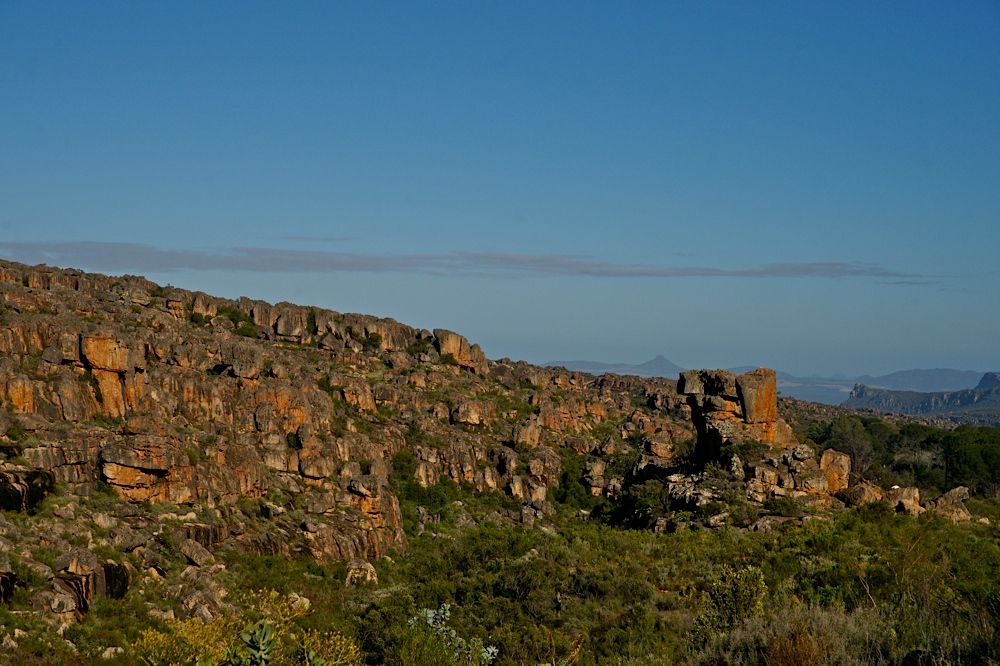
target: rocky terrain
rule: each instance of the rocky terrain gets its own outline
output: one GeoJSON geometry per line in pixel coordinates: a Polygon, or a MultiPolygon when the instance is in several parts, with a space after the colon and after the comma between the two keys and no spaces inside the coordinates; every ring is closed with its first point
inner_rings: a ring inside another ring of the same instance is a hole
{"type": "MultiPolygon", "coordinates": [[[[543,526],[557,515],[552,493],[582,484],[585,494],[615,502],[633,485],[656,479],[669,493],[671,506],[644,510],[631,518],[650,530],[674,530],[681,512],[709,506],[735,484],[748,502],[761,505],[774,498],[827,508],[887,499],[898,510],[916,514],[931,509],[957,520],[970,520],[962,487],[923,504],[916,488],[880,488],[852,473],[849,454],[810,447],[780,415],[774,371],[762,368],[739,375],[720,370],[683,372],[678,380],[587,374],[486,357],[480,347],[455,332],[419,330],[389,319],[249,299],[229,300],[152,283],[138,276],[114,277],[0,261],[0,524],[0,598],[9,599],[16,587],[29,586],[33,608],[57,624],[78,621],[97,597],[120,598],[132,586],[161,581],[178,614],[212,619],[227,593],[217,580],[217,553],[286,554],[349,563],[348,578],[369,578],[373,561],[408,549],[403,512],[390,480],[403,462],[421,488],[454,482],[471,494],[504,498],[488,511],[457,510],[465,524],[543,526]]],[[[433,528],[435,517],[419,506],[414,515],[419,534],[433,528]]],[[[724,511],[704,519],[705,528],[733,526],[733,518],[724,511]]],[[[775,520],[765,517],[740,529],[767,529],[775,520]]],[[[174,614],[150,601],[150,613],[174,614]]]]}

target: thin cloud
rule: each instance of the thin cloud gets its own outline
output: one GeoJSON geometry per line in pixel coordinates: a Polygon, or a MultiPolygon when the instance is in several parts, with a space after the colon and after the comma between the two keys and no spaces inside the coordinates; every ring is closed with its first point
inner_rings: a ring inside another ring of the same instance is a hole
{"type": "Polygon", "coordinates": [[[344,242],[354,240],[354,237],[326,235],[313,236],[303,235],[288,235],[278,237],[278,240],[282,240],[298,242],[324,242],[333,243],[344,242]]]}
{"type": "Polygon", "coordinates": [[[903,283],[926,284],[929,277],[896,272],[874,264],[835,262],[779,263],[748,268],[732,269],[693,266],[679,267],[661,267],[613,263],[582,255],[504,253],[457,251],[447,253],[390,255],[249,247],[232,247],[217,251],[164,249],[141,244],[87,241],[40,243],[0,242],[0,253],[10,259],[26,263],[71,266],[112,273],[133,272],[157,273],[184,270],[217,270],[271,273],[300,272],[321,272],[418,273],[443,276],[507,278],[562,276],[613,278],[673,278],[696,277],[741,278],[864,278],[889,279],[903,283]]]}

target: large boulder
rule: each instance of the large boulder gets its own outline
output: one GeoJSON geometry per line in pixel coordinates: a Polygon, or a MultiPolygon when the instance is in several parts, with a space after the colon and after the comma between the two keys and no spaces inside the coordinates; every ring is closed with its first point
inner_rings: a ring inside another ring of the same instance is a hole
{"type": "Polygon", "coordinates": [[[435,347],[441,356],[450,355],[460,366],[471,370],[478,375],[487,375],[489,371],[488,362],[479,345],[470,345],[466,338],[456,333],[443,329],[435,329],[433,333],[435,347]]]}
{"type": "Polygon", "coordinates": [[[257,379],[263,367],[263,358],[259,346],[246,341],[233,339],[224,341],[220,347],[220,359],[222,364],[229,367],[236,377],[248,379],[257,379]]]}
{"type": "Polygon", "coordinates": [[[851,464],[850,456],[846,454],[832,449],[827,449],[823,454],[820,460],[820,468],[825,474],[828,493],[836,493],[848,488],[850,480],[851,464]]]}
{"type": "Polygon", "coordinates": [[[969,499],[970,495],[969,489],[964,486],[959,486],[951,490],[939,497],[926,503],[926,508],[955,522],[966,522],[972,520],[972,515],[967,509],[964,504],[964,500],[969,499]]]}
{"type": "Polygon", "coordinates": [[[868,503],[879,501],[883,499],[885,495],[883,490],[878,486],[866,480],[861,480],[856,484],[849,488],[843,495],[848,505],[853,507],[868,503]]]}

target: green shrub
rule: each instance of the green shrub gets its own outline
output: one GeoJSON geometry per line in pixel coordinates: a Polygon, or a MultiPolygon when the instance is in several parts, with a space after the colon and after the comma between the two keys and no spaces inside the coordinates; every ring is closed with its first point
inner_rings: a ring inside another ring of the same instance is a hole
{"type": "Polygon", "coordinates": [[[421,609],[415,617],[411,618],[402,634],[397,656],[400,664],[416,666],[456,665],[461,666],[488,666],[496,659],[498,652],[496,647],[486,645],[478,636],[466,641],[448,623],[450,616],[450,605],[446,603],[437,610],[421,609]]]}
{"type": "Polygon", "coordinates": [[[249,314],[238,308],[230,307],[219,308],[218,315],[228,317],[235,326],[234,332],[238,335],[245,337],[258,338],[258,332],[255,321],[249,314]]]}
{"type": "Polygon", "coordinates": [[[304,663],[313,666],[359,666],[362,662],[360,650],[353,641],[339,632],[302,627],[311,614],[309,605],[300,603],[297,597],[282,595],[272,591],[242,593],[235,599],[234,614],[221,616],[207,623],[195,618],[184,621],[170,620],[166,622],[166,631],[150,628],[143,631],[131,647],[133,655],[139,663],[149,666],[166,666],[174,664],[211,664],[221,666],[290,666],[304,663]]]}
{"type": "Polygon", "coordinates": [[[407,347],[407,353],[415,356],[421,354],[427,353],[430,349],[433,341],[429,338],[417,338],[411,345],[407,347]]]}
{"type": "Polygon", "coordinates": [[[755,566],[749,566],[741,570],[735,570],[728,566],[724,566],[719,576],[709,589],[703,612],[695,619],[692,631],[692,644],[703,646],[714,636],[737,627],[745,620],[758,616],[763,613],[763,601],[767,593],[767,588],[762,570],[755,566]]]}
{"type": "Polygon", "coordinates": [[[794,517],[801,516],[803,512],[801,505],[793,499],[785,497],[772,497],[765,500],[763,506],[766,511],[774,515],[779,516],[794,517]]]}
{"type": "Polygon", "coordinates": [[[12,420],[11,424],[7,429],[5,433],[7,437],[15,442],[19,442],[25,438],[25,431],[20,421],[15,418],[12,420]]]}

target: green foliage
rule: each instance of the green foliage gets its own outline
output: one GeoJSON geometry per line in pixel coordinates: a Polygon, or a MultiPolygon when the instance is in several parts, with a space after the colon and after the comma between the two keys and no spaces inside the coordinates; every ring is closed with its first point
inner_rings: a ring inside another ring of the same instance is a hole
{"type": "Polygon", "coordinates": [[[339,385],[331,384],[328,376],[322,376],[318,381],[318,387],[322,390],[330,395],[331,399],[335,401],[339,400],[342,390],[346,387],[339,385]]]}
{"type": "Polygon", "coordinates": [[[371,332],[368,336],[361,341],[367,352],[368,351],[377,351],[381,349],[382,338],[381,335],[375,332],[371,332]]]}
{"type": "Polygon", "coordinates": [[[764,501],[764,509],[771,514],[778,516],[783,516],[794,517],[803,515],[802,507],[793,499],[785,497],[771,497],[764,501]]]}
{"type": "Polygon", "coordinates": [[[642,458],[642,451],[634,448],[629,451],[617,451],[606,458],[607,466],[605,473],[606,477],[617,476],[624,477],[634,469],[637,462],[642,458]]]}
{"type": "Polygon", "coordinates": [[[749,462],[762,459],[769,449],[769,445],[753,440],[728,445],[721,448],[720,453],[720,459],[724,462],[729,462],[734,456],[738,456],[743,462],[749,462]]]}
{"type": "Polygon", "coordinates": [[[692,643],[700,647],[705,645],[712,636],[736,628],[744,621],[763,614],[763,602],[767,592],[767,587],[762,570],[754,566],[749,566],[741,570],[736,570],[724,565],[718,578],[712,585],[708,593],[703,612],[696,618],[692,632],[692,643]]]}
{"type": "Polygon", "coordinates": [[[15,442],[21,442],[25,437],[26,433],[20,421],[15,418],[12,420],[11,425],[6,429],[5,436],[15,442]]]}
{"type": "Polygon", "coordinates": [[[885,488],[894,485],[915,485],[930,495],[945,491],[957,485],[966,485],[975,491],[996,495],[1000,492],[1000,429],[990,427],[963,425],[952,431],[916,423],[896,425],[878,418],[849,415],[824,423],[811,423],[801,433],[823,448],[835,448],[851,454],[853,470],[864,472],[867,477],[885,488]]]}
{"type": "Polygon", "coordinates": [[[88,424],[100,427],[112,431],[117,431],[121,429],[125,422],[124,418],[120,417],[110,417],[103,414],[98,414],[87,422],[88,424]]]}
{"type": "Polygon", "coordinates": [[[28,356],[23,365],[24,371],[28,374],[36,374],[39,368],[44,351],[39,351],[29,356],[28,356]]]}
{"type": "Polygon", "coordinates": [[[243,644],[230,649],[219,666],[268,666],[274,659],[277,646],[274,626],[265,620],[260,620],[254,626],[238,635],[243,644]]]}
{"type": "Polygon", "coordinates": [[[351,325],[345,328],[348,335],[361,344],[365,352],[376,352],[380,350],[382,339],[380,333],[372,332],[365,336],[359,332],[355,332],[351,325]]]}
{"type": "Polygon", "coordinates": [[[303,446],[301,441],[296,432],[288,432],[286,435],[286,442],[289,449],[296,450],[301,450],[303,446]]]}
{"type": "Polygon", "coordinates": [[[86,368],[80,377],[83,382],[90,386],[94,394],[94,396],[97,402],[103,404],[103,398],[98,380],[96,378],[92,373],[90,368],[86,368]]]}
{"type": "Polygon", "coordinates": [[[314,309],[310,308],[308,312],[307,319],[307,332],[311,335],[315,336],[318,332],[317,320],[316,313],[314,309]]]}
{"type": "Polygon", "coordinates": [[[591,510],[605,501],[603,497],[592,495],[588,486],[584,484],[582,477],[584,473],[587,457],[579,455],[567,446],[563,449],[562,464],[562,469],[559,486],[553,490],[553,499],[557,502],[568,505],[576,509],[591,510]]]}
{"type": "Polygon", "coordinates": [[[450,353],[443,353],[440,358],[442,364],[456,366],[460,364],[454,355],[450,353]]]}
{"type": "Polygon", "coordinates": [[[411,345],[407,347],[407,353],[415,356],[421,354],[427,353],[430,349],[432,345],[432,341],[431,338],[417,338],[411,345]]]}
{"type": "Polygon", "coordinates": [[[943,437],[941,442],[945,459],[948,483],[952,485],[966,485],[975,490],[979,490],[994,496],[1000,495],[1000,428],[963,425],[943,437]]]}
{"type": "Polygon", "coordinates": [[[295,596],[285,596],[273,591],[241,593],[235,600],[234,614],[221,616],[205,624],[199,619],[166,621],[165,630],[153,627],[143,630],[131,648],[138,663],[150,666],[166,666],[174,664],[196,664],[204,666],[289,666],[300,664],[327,666],[355,666],[361,663],[361,653],[354,642],[339,632],[331,630],[318,630],[304,625],[315,614],[295,596]]]}
{"type": "Polygon", "coordinates": [[[189,462],[192,466],[197,466],[199,463],[201,458],[199,453],[194,449],[190,447],[185,448],[185,449],[189,462]]]}
{"type": "Polygon", "coordinates": [[[234,332],[238,335],[245,337],[255,338],[259,337],[256,325],[253,319],[249,314],[238,308],[232,307],[225,307],[218,310],[218,315],[228,317],[235,326],[234,332]]]}
{"type": "Polygon", "coordinates": [[[448,623],[450,616],[450,604],[444,603],[438,610],[422,609],[407,624],[407,629],[403,631],[397,656],[400,664],[410,664],[414,666],[430,666],[440,664],[454,664],[460,666],[489,666],[496,658],[499,650],[494,646],[488,646],[477,636],[469,640],[462,638],[448,623]]]}

